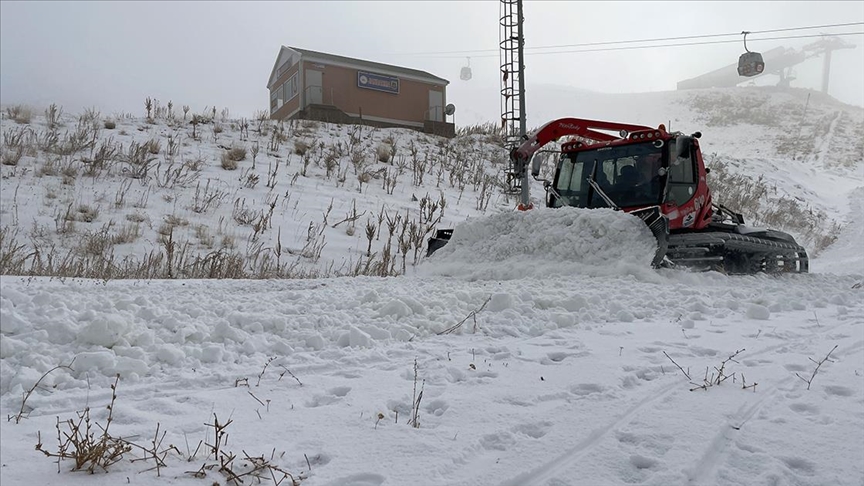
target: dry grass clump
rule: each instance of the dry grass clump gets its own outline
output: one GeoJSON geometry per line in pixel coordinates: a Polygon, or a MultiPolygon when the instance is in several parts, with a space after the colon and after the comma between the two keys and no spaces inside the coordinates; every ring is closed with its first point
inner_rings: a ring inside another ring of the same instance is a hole
{"type": "Polygon", "coordinates": [[[207,453],[200,468],[186,472],[196,478],[207,479],[211,470],[224,477],[227,485],[258,484],[271,481],[277,486],[297,486],[308,476],[302,472],[295,475],[275,463],[276,449],[272,451],[269,459],[264,456],[250,456],[244,451],[241,456],[228,449],[226,428],[232,423],[231,419],[221,423],[214,412],[212,423],[206,425],[213,428],[214,440],[202,439],[193,451],[187,446],[187,456],[174,445],[163,446],[168,432],[157,422],[154,435],[142,445],[127,438],[113,435],[109,430],[113,421],[120,375],[116,374],[115,382],[111,386],[112,394],[110,403],[107,407],[108,415],[104,426],[92,418],[89,406],[84,408],[83,412],[76,412],[76,417],[62,421],[58,417],[56,425],[57,450],[49,450],[42,444],[41,431],[37,434],[37,442],[35,449],[50,458],[55,458],[60,474],[62,462],[72,461],[72,471],[86,471],[92,474],[99,472],[108,473],[110,467],[122,461],[134,451],[142,455],[129,459],[131,463],[153,461],[153,465],[142,472],[155,470],[157,477],[161,477],[161,468],[167,468],[169,457],[182,459],[186,462],[194,462],[200,450],[207,453]]]}
{"type": "Polygon", "coordinates": [[[13,106],[7,107],[7,117],[19,124],[30,124],[32,117],[32,112],[31,108],[25,105],[15,105],[13,106]]]}
{"type": "Polygon", "coordinates": [[[238,162],[230,157],[229,152],[223,152],[221,156],[221,167],[225,170],[236,170],[238,167],[238,162]]]}
{"type": "Polygon", "coordinates": [[[97,219],[99,215],[99,208],[95,207],[85,204],[80,204],[76,209],[76,214],[74,217],[74,221],[85,222],[90,223],[97,219]]]}
{"type": "Polygon", "coordinates": [[[137,213],[131,213],[126,215],[125,218],[128,221],[135,223],[141,223],[147,220],[147,216],[144,215],[136,212],[137,213]]]}
{"type": "Polygon", "coordinates": [[[4,146],[2,152],[2,156],[0,156],[0,164],[7,166],[17,166],[24,153],[24,147],[20,145],[14,148],[4,146]]]}
{"type": "Polygon", "coordinates": [[[144,146],[149,154],[156,155],[160,154],[161,148],[161,142],[157,139],[154,138],[147,141],[144,146]]]}
{"type": "Polygon", "coordinates": [[[111,244],[122,244],[131,243],[137,240],[141,235],[141,230],[139,222],[134,224],[126,224],[122,225],[116,234],[111,237],[111,244]]]}
{"type": "Polygon", "coordinates": [[[497,136],[502,135],[503,131],[500,125],[492,122],[485,122],[487,123],[476,124],[457,128],[456,136],[460,137],[472,135],[492,135],[497,136]]]}
{"type": "Polygon", "coordinates": [[[49,130],[54,130],[61,125],[61,118],[63,111],[62,107],[58,107],[57,105],[52,103],[44,112],[45,116],[46,124],[49,130]]]}
{"type": "Polygon", "coordinates": [[[37,170],[36,174],[38,177],[51,176],[57,176],[59,173],[58,161],[56,159],[48,158],[42,162],[37,170]]]}
{"type": "Polygon", "coordinates": [[[100,258],[111,254],[114,246],[113,239],[108,230],[108,224],[99,231],[85,234],[80,243],[78,251],[88,257],[100,258]]]}
{"type": "Polygon", "coordinates": [[[238,162],[246,159],[247,155],[247,150],[245,146],[238,147],[233,145],[232,148],[227,151],[229,157],[233,160],[238,162]]]}
{"type": "Polygon", "coordinates": [[[108,467],[122,460],[124,456],[132,450],[132,444],[128,441],[118,437],[114,437],[108,432],[112,421],[115,402],[117,397],[116,388],[119,378],[119,373],[114,383],[111,387],[112,391],[111,403],[107,406],[108,416],[104,427],[92,420],[89,407],[85,408],[83,412],[77,412],[77,419],[58,420],[56,425],[58,442],[57,452],[46,450],[43,446],[41,439],[41,432],[38,433],[38,442],[35,449],[48,457],[52,457],[57,459],[59,473],[61,461],[69,459],[74,461],[73,471],[85,470],[92,474],[98,471],[107,472],[108,467]]]}
{"type": "Polygon", "coordinates": [[[221,165],[224,170],[236,170],[238,167],[238,162],[245,160],[247,155],[247,150],[245,146],[233,146],[221,154],[221,165]]]}
{"type": "Polygon", "coordinates": [[[301,156],[305,155],[309,148],[309,144],[302,140],[296,140],[294,144],[294,153],[301,156]]]}

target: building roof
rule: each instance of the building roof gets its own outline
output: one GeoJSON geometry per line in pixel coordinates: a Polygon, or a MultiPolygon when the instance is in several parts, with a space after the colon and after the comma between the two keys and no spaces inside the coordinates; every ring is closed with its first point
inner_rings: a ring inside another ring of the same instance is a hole
{"type": "Polygon", "coordinates": [[[282,55],[285,50],[289,50],[298,53],[304,60],[345,65],[378,72],[382,74],[389,74],[399,76],[416,78],[421,80],[446,85],[450,84],[448,80],[441,78],[425,71],[392,65],[331,54],[301,48],[281,46],[282,48],[273,69],[268,87],[276,80],[274,76],[278,68],[285,61],[281,62],[282,55]]]}

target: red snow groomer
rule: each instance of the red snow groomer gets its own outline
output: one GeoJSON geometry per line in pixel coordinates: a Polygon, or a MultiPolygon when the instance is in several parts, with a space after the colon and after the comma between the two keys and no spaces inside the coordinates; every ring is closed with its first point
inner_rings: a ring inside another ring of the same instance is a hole
{"type": "MultiPolygon", "coordinates": [[[[679,132],[669,133],[662,124],[657,128],[619,123],[572,118],[562,118],[548,123],[532,134],[509,154],[517,172],[526,175],[530,164],[532,178],[545,182],[547,207],[610,208],[635,215],[646,223],[658,241],[658,250],[653,261],[653,266],[679,266],[717,270],[732,274],[795,272],[804,273],[810,268],[805,249],[790,235],[779,231],[746,226],[741,215],[713,202],[706,178],[710,170],[705,167],[698,140],[702,135],[698,132],[688,136],[679,132]],[[531,161],[534,154],[548,144],[564,137],[570,138],[562,144],[552,181],[539,179],[541,160],[531,161]]],[[[453,230],[438,230],[436,236],[429,240],[428,255],[448,243],[453,230]]]]}

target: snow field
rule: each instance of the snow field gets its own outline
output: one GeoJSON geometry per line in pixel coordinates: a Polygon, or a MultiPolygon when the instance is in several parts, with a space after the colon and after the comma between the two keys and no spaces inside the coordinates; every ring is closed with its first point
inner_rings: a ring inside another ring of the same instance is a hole
{"type": "MultiPolygon", "coordinates": [[[[14,484],[54,484],[57,467],[32,451],[36,429],[49,447],[55,420],[89,403],[95,414],[110,398],[108,386],[121,373],[112,429],[125,437],[150,437],[158,422],[182,451],[213,435],[209,417],[232,418],[230,446],[255,455],[275,453],[281,466],[308,474],[303,485],[386,484],[510,485],[583,484],[858,484],[864,473],[858,458],[864,450],[864,301],[855,276],[794,275],[777,278],[659,272],[653,281],[640,281],[637,276],[496,280],[420,277],[271,281],[31,282],[2,278],[2,413],[17,414],[23,392],[51,367],[74,359],[74,372],[55,370],[28,401],[29,417],[20,424],[3,421],[4,478],[14,484]],[[745,349],[725,369],[736,377],[706,390],[688,391],[711,369],[740,349],[745,349]],[[419,430],[405,424],[411,409],[415,358],[422,392],[419,430]],[[838,348],[820,370],[809,391],[795,372],[809,379],[815,364],[837,343],[838,348]],[[436,335],[480,308],[488,298],[486,307],[450,335],[436,335]],[[663,352],[692,374],[688,381],[663,352]],[[742,390],[741,374],[757,388],[742,390]],[[302,385],[282,372],[288,368],[302,385]]],[[[123,462],[104,475],[63,474],[64,481],[112,484],[127,475],[137,484],[163,484],[167,477],[181,485],[201,481],[183,473],[206,462],[199,456],[192,466],[176,456],[160,479],[142,463],[123,462]]]]}

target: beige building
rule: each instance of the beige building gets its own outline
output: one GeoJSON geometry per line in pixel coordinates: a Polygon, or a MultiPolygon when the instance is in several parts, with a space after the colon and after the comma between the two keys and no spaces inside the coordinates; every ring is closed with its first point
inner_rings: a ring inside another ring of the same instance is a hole
{"type": "Polygon", "coordinates": [[[455,124],[446,122],[446,87],[450,82],[423,71],[296,48],[281,46],[267,85],[270,93],[270,119],[309,119],[337,123],[360,123],[382,127],[409,127],[428,133],[453,137],[455,133],[455,124]]]}

